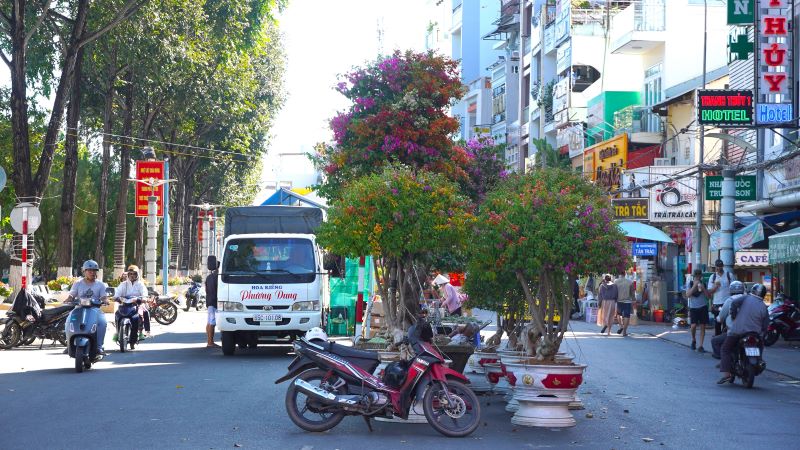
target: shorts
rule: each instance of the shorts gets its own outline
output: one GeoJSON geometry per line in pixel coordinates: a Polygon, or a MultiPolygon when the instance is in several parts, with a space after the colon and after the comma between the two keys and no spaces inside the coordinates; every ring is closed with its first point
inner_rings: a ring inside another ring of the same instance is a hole
{"type": "Polygon", "coordinates": [[[617,314],[622,316],[624,318],[629,318],[631,317],[632,309],[632,303],[626,302],[627,303],[619,302],[617,304],[617,314]]]}
{"type": "Polygon", "coordinates": [[[690,324],[700,324],[704,325],[709,323],[709,317],[708,306],[703,306],[699,308],[690,308],[689,312],[690,324]]]}
{"type": "Polygon", "coordinates": [[[216,325],[216,312],[217,308],[213,306],[209,306],[207,307],[208,313],[208,325],[216,325]]]}

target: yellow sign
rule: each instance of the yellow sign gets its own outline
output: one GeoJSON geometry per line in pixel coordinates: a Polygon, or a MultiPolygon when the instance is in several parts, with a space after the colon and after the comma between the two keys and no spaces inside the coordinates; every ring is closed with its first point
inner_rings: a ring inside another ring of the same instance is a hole
{"type": "Polygon", "coordinates": [[[591,147],[587,148],[584,154],[584,173],[591,173],[591,180],[605,189],[610,190],[619,188],[622,172],[626,167],[628,152],[628,138],[627,133],[623,133],[615,137],[597,144],[591,147]]]}

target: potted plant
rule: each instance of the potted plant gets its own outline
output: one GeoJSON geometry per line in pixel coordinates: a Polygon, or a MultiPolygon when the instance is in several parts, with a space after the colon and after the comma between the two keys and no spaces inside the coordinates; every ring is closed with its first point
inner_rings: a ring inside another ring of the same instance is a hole
{"type": "Polygon", "coordinates": [[[628,264],[627,248],[624,235],[612,221],[608,196],[577,174],[563,170],[545,168],[509,178],[489,194],[481,207],[469,248],[468,279],[477,284],[483,281],[491,283],[516,283],[524,298],[531,320],[522,333],[521,338],[527,357],[523,362],[508,364],[509,380],[515,387],[520,406],[512,421],[517,424],[536,426],[573,426],[575,422],[567,408],[581,382],[584,366],[556,359],[557,354],[567,328],[572,301],[572,287],[578,275],[583,273],[618,272],[628,264]]]}

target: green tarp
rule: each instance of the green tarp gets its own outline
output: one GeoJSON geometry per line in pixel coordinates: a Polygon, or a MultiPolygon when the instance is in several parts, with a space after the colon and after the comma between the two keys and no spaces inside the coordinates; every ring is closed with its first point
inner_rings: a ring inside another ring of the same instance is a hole
{"type": "Polygon", "coordinates": [[[769,237],[769,264],[776,264],[796,262],[800,261],[800,227],[788,231],[774,235],[769,237]]]}
{"type": "MultiPolygon", "coordinates": [[[[355,308],[357,296],[358,284],[358,258],[346,258],[345,278],[330,278],[330,297],[331,315],[328,326],[328,334],[342,336],[348,335],[353,335],[355,331],[355,308]],[[346,318],[344,313],[346,308],[346,318]]],[[[365,300],[367,300],[366,295],[366,291],[371,284],[372,269],[372,264],[371,257],[367,257],[365,264],[365,300]]]]}

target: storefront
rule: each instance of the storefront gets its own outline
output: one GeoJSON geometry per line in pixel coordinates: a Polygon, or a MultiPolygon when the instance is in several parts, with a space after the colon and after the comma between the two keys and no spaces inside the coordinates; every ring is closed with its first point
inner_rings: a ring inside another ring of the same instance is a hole
{"type": "Polygon", "coordinates": [[[798,227],[769,237],[769,248],[768,252],[769,262],[773,269],[773,275],[770,280],[773,292],[782,291],[792,298],[800,298],[800,227],[798,227]]]}

